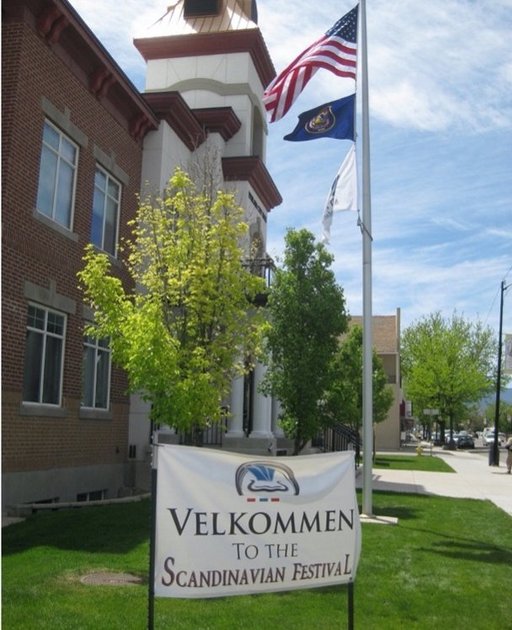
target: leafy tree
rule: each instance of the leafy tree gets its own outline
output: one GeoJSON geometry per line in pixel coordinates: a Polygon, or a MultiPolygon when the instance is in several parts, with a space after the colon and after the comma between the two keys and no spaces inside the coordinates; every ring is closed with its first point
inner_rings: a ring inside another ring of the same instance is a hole
{"type": "Polygon", "coordinates": [[[405,330],[402,337],[401,359],[407,397],[412,400],[416,409],[431,408],[439,409],[441,418],[449,423],[451,439],[453,434],[454,423],[460,422],[466,414],[467,406],[492,391],[495,380],[494,358],[496,354],[496,343],[490,328],[485,328],[479,323],[471,323],[454,314],[450,320],[444,319],[440,313],[434,313],[422,319],[405,330]]]}
{"type": "Polygon", "coordinates": [[[283,412],[280,421],[286,435],[294,440],[294,454],[298,454],[310,439],[316,436],[320,427],[326,425],[330,420],[325,414],[323,403],[326,393],[332,385],[333,373],[328,369],[337,349],[338,337],[346,330],[347,320],[343,290],[335,281],[334,273],[330,268],[333,258],[322,244],[315,243],[314,237],[307,229],[287,231],[283,266],[275,271],[268,302],[270,325],[266,336],[268,355],[268,370],[262,391],[275,395],[281,403],[283,412]]]}
{"type": "MultiPolygon", "coordinates": [[[[498,425],[499,431],[506,433],[512,433],[512,404],[506,402],[500,399],[498,425]]],[[[494,427],[495,422],[496,404],[494,403],[486,407],[485,416],[487,420],[487,426],[494,427]]]]}
{"type": "Polygon", "coordinates": [[[480,408],[480,404],[476,402],[467,404],[465,420],[456,427],[461,430],[468,430],[472,432],[475,432],[482,429],[483,421],[483,413],[480,408]]]}
{"type": "MultiPolygon", "coordinates": [[[[340,422],[349,426],[358,432],[362,423],[363,391],[362,375],[363,371],[363,332],[361,326],[353,326],[342,342],[331,365],[331,370],[334,376],[332,385],[326,396],[325,402],[326,412],[334,422],[340,422]]],[[[393,402],[393,393],[387,384],[387,380],[382,361],[373,349],[372,367],[373,375],[373,422],[378,423],[384,421],[393,402]]]]}
{"type": "Polygon", "coordinates": [[[243,252],[239,244],[247,232],[247,225],[242,222],[242,209],[237,206],[232,195],[220,191],[214,198],[205,190],[199,193],[186,173],[177,168],[161,198],[147,199],[140,203],[135,221],[131,223],[132,238],[124,243],[124,265],[137,291],[127,291],[107,254],[97,252],[92,246],[86,248],[84,269],[78,274],[85,300],[94,310],[94,324],[88,328],[88,334],[109,338],[113,361],[127,372],[131,390],[152,403],[152,419],[182,429],[220,419],[222,401],[235,374],[244,371],[243,358],[257,350],[262,330],[262,317],[250,309],[248,300],[265,289],[264,280],[249,273],[243,266],[243,252]]]}

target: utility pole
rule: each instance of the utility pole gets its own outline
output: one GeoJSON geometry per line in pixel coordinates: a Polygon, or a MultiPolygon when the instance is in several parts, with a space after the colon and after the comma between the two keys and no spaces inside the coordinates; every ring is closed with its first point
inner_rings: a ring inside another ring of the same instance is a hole
{"type": "Polygon", "coordinates": [[[499,422],[500,404],[501,382],[502,346],[503,313],[504,293],[511,285],[505,286],[505,280],[502,280],[501,285],[500,313],[499,322],[498,349],[497,381],[496,386],[495,418],[494,427],[494,441],[489,453],[489,465],[494,466],[499,466],[499,422]]]}

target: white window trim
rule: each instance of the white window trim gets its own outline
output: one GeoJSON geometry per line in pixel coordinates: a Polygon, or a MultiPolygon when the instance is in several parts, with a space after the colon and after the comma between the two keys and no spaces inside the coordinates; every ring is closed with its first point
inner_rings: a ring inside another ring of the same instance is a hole
{"type": "MultiPolygon", "coordinates": [[[[36,210],[38,214],[50,221],[60,228],[73,233],[75,208],[77,179],[79,158],[80,156],[80,147],[69,135],[56,125],[49,119],[45,117],[43,128],[47,124],[53,128],[58,133],[60,137],[65,137],[67,141],[75,147],[76,151],[76,158],[74,168],[73,184],[71,194],[71,205],[69,222],[69,226],[64,225],[55,220],[54,216],[55,212],[55,190],[54,193],[54,202],[52,206],[52,216],[48,216],[37,207],[37,199],[36,202],[36,210]]],[[[45,146],[44,137],[41,140],[41,153],[42,155],[43,146],[45,146]]],[[[59,161],[58,169],[60,166],[60,160],[64,159],[58,152],[59,161]]],[[[38,181],[38,195],[39,193],[39,179],[38,181]]],[[[54,151],[53,147],[48,147],[53,151],[54,151]]]]}
{"type": "MultiPolygon", "coordinates": [[[[107,394],[107,406],[105,407],[88,406],[81,403],[80,408],[86,411],[103,412],[107,412],[110,410],[111,396],[111,384],[112,362],[112,355],[110,346],[102,347],[100,351],[108,353],[107,394]]],[[[93,348],[95,352],[94,377],[93,382],[93,401],[96,397],[97,379],[97,362],[99,346],[99,339],[94,338],[94,344],[87,340],[88,335],[84,335],[83,343],[83,347],[93,348]]],[[[82,392],[82,399],[83,397],[83,390],[82,392]]]]}
{"type": "MultiPolygon", "coordinates": [[[[38,407],[59,409],[62,408],[63,387],[64,375],[64,364],[66,345],[67,321],[67,315],[60,311],[51,308],[44,305],[33,302],[29,302],[27,306],[27,311],[29,306],[45,311],[45,331],[25,325],[25,330],[30,330],[43,335],[44,340],[42,356],[42,361],[44,361],[46,350],[46,341],[48,335],[53,337],[62,338],[62,351],[60,361],[60,377],[58,403],[48,403],[42,401],[42,389],[44,385],[44,379],[42,377],[38,394],[38,401],[22,401],[23,406],[32,407],[38,407]],[[47,315],[51,312],[63,318],[63,330],[62,337],[48,332],[46,329],[47,315]]],[[[40,375],[43,376],[43,364],[39,365],[40,375]]]]}
{"type": "MultiPolygon", "coordinates": [[[[107,170],[98,163],[96,163],[95,177],[96,179],[96,171],[100,171],[107,177],[107,184],[106,189],[108,198],[108,181],[109,179],[115,182],[119,188],[119,195],[116,220],[115,232],[115,243],[114,252],[110,252],[105,249],[105,232],[106,210],[104,205],[103,212],[102,239],[101,247],[93,242],[93,244],[101,250],[116,259],[119,247],[120,229],[120,221],[123,187],[122,182],[115,177],[107,170]]],[[[95,189],[95,182],[94,187],[95,189]]]]}

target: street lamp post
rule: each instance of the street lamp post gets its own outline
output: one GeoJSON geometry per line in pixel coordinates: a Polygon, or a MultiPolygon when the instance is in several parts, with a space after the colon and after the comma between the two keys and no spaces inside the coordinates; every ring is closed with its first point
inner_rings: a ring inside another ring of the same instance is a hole
{"type": "Polygon", "coordinates": [[[499,421],[500,403],[501,381],[502,346],[503,311],[504,295],[505,291],[512,285],[505,286],[505,280],[502,280],[501,285],[500,311],[499,324],[498,349],[497,381],[496,386],[495,418],[494,427],[494,441],[489,453],[489,465],[494,466],[499,466],[499,421]]]}

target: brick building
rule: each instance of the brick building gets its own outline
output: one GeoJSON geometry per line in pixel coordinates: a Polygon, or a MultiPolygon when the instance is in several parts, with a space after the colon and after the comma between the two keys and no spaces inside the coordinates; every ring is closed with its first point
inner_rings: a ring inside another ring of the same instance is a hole
{"type": "MultiPolygon", "coordinates": [[[[234,191],[250,228],[244,246],[247,252],[256,251],[260,274],[267,270],[267,224],[270,212],[282,199],[265,165],[267,128],[261,95],[276,73],[257,23],[256,0],[178,0],[149,34],[133,42],[146,61],[146,92],[140,94],[67,0],[4,0],[2,7],[2,104],[3,126],[2,179],[3,230],[2,237],[3,338],[2,351],[2,511],[15,504],[117,497],[124,489],[144,486],[148,479],[149,407],[136,395],[128,396],[125,374],[111,365],[108,342],[84,337],[84,325],[93,315],[82,305],[76,275],[82,265],[83,247],[90,242],[110,255],[114,269],[126,283],[117,243],[128,234],[127,223],[134,215],[142,182],[161,192],[177,165],[189,170],[210,155],[219,186],[234,191]]],[[[258,363],[252,373],[233,381],[228,405],[231,413],[214,446],[261,455],[275,454],[288,446],[279,425],[279,402],[258,392],[266,367],[258,363]]],[[[388,367],[398,369],[396,340],[400,325],[395,320],[388,367]]],[[[394,418],[390,419],[385,443],[395,441],[394,418]]]]}
{"type": "Polygon", "coordinates": [[[158,125],[156,116],[67,1],[5,0],[2,4],[2,113],[3,117],[2,188],[3,223],[2,268],[3,303],[2,387],[3,503],[86,499],[115,495],[124,484],[128,428],[128,402],[125,374],[111,366],[107,345],[83,337],[84,322],[91,316],[82,305],[76,279],[85,245],[91,241],[108,253],[122,276],[117,249],[119,238],[127,235],[126,221],[134,216],[140,184],[144,132],[158,125]]]}
{"type": "MultiPolygon", "coordinates": [[[[265,258],[267,213],[282,200],[264,164],[266,132],[262,90],[276,74],[256,22],[255,1],[227,0],[220,2],[179,2],[171,13],[166,33],[135,42],[148,64],[146,94],[137,91],[67,0],[5,0],[2,5],[3,67],[3,120],[2,187],[3,219],[2,279],[3,291],[2,508],[21,503],[83,500],[116,497],[124,487],[138,485],[141,471],[147,471],[148,409],[136,396],[128,397],[126,375],[111,365],[108,342],[84,337],[84,325],[93,315],[82,305],[76,275],[81,267],[84,246],[90,242],[110,255],[115,271],[126,281],[117,246],[135,212],[142,181],[161,191],[177,164],[186,168],[208,155],[215,155],[219,186],[234,190],[249,223],[248,252],[258,241],[261,258],[265,258]],[[170,69],[177,69],[184,82],[168,80],[170,69]]],[[[249,450],[266,450],[272,434],[271,401],[256,393],[251,375],[252,396],[248,404],[242,400],[245,389],[236,383],[234,399],[237,410],[228,432],[236,447],[241,439],[251,438],[249,450]],[[242,426],[242,412],[249,423],[242,426]]]]}

